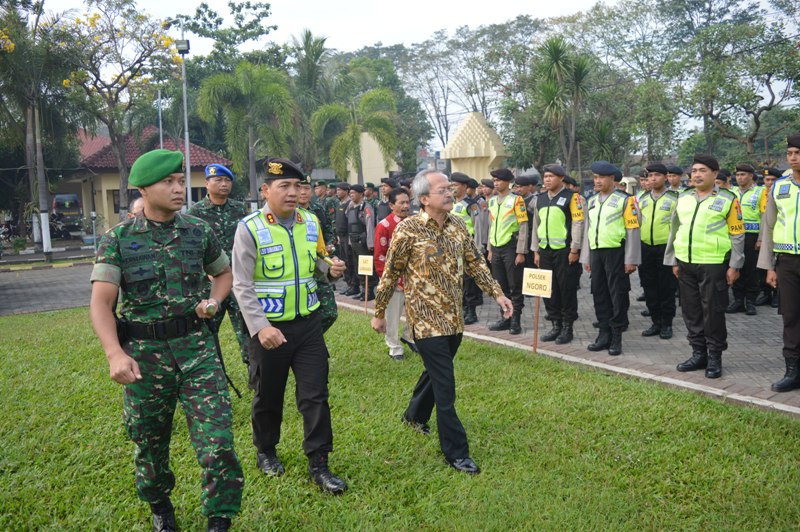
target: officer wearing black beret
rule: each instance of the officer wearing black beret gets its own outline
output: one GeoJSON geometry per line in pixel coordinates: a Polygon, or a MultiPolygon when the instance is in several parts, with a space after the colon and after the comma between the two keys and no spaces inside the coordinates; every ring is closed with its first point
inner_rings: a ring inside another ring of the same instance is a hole
{"type": "MultiPolygon", "coordinates": [[[[467,188],[472,179],[466,174],[459,172],[455,172],[450,176],[454,197],[453,206],[451,212],[465,223],[468,232],[480,249],[480,243],[476,233],[476,227],[479,210],[478,204],[467,193],[467,188]]],[[[476,308],[479,303],[481,292],[473,278],[465,273],[463,279],[463,293],[464,325],[470,325],[476,323],[478,319],[476,312],[476,308]]]]}
{"type": "Polygon", "coordinates": [[[376,223],[378,223],[391,214],[392,210],[388,201],[388,195],[390,191],[398,187],[397,181],[391,178],[387,177],[381,179],[381,183],[379,187],[381,197],[375,207],[376,223]]]}
{"type": "Polygon", "coordinates": [[[669,184],[669,190],[673,191],[678,193],[685,188],[682,183],[682,178],[684,173],[683,169],[679,166],[671,165],[673,166],[667,166],[667,180],[669,184]]]}

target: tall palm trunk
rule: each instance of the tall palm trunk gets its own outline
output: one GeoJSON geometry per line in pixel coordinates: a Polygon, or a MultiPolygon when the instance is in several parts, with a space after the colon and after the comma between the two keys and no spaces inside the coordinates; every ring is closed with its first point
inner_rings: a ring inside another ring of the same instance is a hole
{"type": "Polygon", "coordinates": [[[248,152],[249,172],[250,192],[251,200],[257,202],[258,202],[258,187],[257,178],[256,161],[255,146],[253,125],[248,125],[248,152]]]}
{"type": "Polygon", "coordinates": [[[51,237],[49,229],[49,216],[48,212],[49,196],[49,192],[45,169],[45,165],[43,156],[40,114],[38,106],[38,99],[34,99],[33,105],[35,129],[36,161],[36,171],[38,187],[38,195],[39,209],[41,224],[43,250],[45,257],[45,262],[52,262],[52,250],[51,237]]]}

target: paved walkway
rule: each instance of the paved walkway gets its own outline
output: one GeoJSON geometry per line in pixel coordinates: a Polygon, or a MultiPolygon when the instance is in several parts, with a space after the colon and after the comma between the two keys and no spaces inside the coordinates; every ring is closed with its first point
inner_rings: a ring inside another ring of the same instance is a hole
{"type": "MultiPolygon", "coordinates": [[[[675,320],[673,340],[645,338],[639,334],[649,325],[649,319],[639,315],[645,304],[634,300],[641,292],[636,274],[632,280],[633,288],[630,315],[631,326],[623,336],[623,355],[611,358],[606,352],[591,353],[585,347],[594,340],[597,332],[590,323],[595,319],[588,287],[588,276],[584,275],[579,296],[580,319],[575,325],[576,338],[571,344],[560,346],[550,343],[539,343],[540,354],[625,375],[652,380],[724,399],[783,411],[800,417],[800,390],[779,394],[773,393],[769,387],[784,371],[781,349],[781,321],[775,309],[759,306],[757,316],[750,317],[740,314],[728,315],[729,349],[723,356],[723,376],[719,379],[706,379],[702,372],[680,373],[675,370],[676,364],[688,358],[690,352],[685,337],[686,332],[680,317],[675,320]]],[[[0,316],[19,313],[87,306],[90,298],[90,265],[54,269],[0,272],[0,316]]],[[[499,316],[498,306],[487,297],[485,304],[479,308],[479,323],[466,327],[466,334],[476,339],[532,350],[533,334],[533,300],[527,298],[523,316],[523,334],[517,336],[489,331],[487,325],[499,316]]],[[[337,294],[337,301],[346,308],[363,309],[363,304],[337,294]]],[[[544,304],[540,308],[540,334],[549,329],[549,323],[543,321],[544,304]]]]}

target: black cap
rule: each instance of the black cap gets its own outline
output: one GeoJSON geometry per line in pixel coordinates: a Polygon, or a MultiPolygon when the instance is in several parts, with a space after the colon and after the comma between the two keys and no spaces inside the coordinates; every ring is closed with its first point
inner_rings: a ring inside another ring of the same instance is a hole
{"type": "Polygon", "coordinates": [[[279,179],[295,178],[302,181],[306,180],[306,176],[298,165],[287,159],[281,158],[269,158],[265,166],[266,172],[264,179],[265,181],[269,181],[279,179]]]}
{"type": "Polygon", "coordinates": [[[346,182],[339,182],[336,184],[336,188],[339,189],[347,191],[351,190],[350,189],[350,184],[346,182]]]}
{"type": "Polygon", "coordinates": [[[494,188],[494,183],[492,179],[482,179],[481,182],[481,184],[489,188],[495,189],[494,188]]]}
{"type": "Polygon", "coordinates": [[[727,180],[731,175],[730,171],[725,168],[720,168],[718,174],[717,179],[727,180]]]}
{"type": "Polygon", "coordinates": [[[469,182],[471,178],[467,175],[463,173],[459,172],[454,172],[451,176],[451,178],[450,178],[452,182],[459,183],[467,185],[469,182]]]}
{"type": "Polygon", "coordinates": [[[660,163],[651,163],[646,166],[646,170],[649,174],[651,172],[656,173],[660,173],[666,175],[668,172],[667,168],[664,164],[660,163]]]}
{"type": "Polygon", "coordinates": [[[763,170],[763,175],[771,175],[779,178],[783,176],[782,172],[779,170],[773,167],[768,167],[763,170]]]}
{"type": "Polygon", "coordinates": [[[748,173],[755,174],[755,169],[752,165],[744,163],[736,165],[736,171],[739,172],[744,172],[748,173]]]}
{"type": "Polygon", "coordinates": [[[364,193],[366,188],[362,185],[358,184],[354,184],[350,186],[350,191],[354,191],[360,193],[364,193]]]}
{"type": "Polygon", "coordinates": [[[377,189],[376,185],[370,182],[365,183],[365,189],[377,190],[377,189]]]}
{"type": "Polygon", "coordinates": [[[570,176],[564,176],[564,180],[563,178],[564,183],[573,186],[578,186],[578,184],[575,179],[570,176]]]}
{"type": "Polygon", "coordinates": [[[514,180],[514,176],[512,172],[507,168],[501,168],[491,171],[490,174],[492,177],[500,180],[509,182],[514,180]]]}
{"type": "Polygon", "coordinates": [[[561,165],[557,164],[547,164],[543,166],[543,174],[548,172],[563,178],[567,177],[566,170],[561,165]]]}
{"type": "Polygon", "coordinates": [[[590,168],[592,173],[603,176],[614,176],[618,171],[616,166],[606,161],[597,161],[593,163],[590,168]]]}
{"type": "Polygon", "coordinates": [[[514,182],[517,185],[525,186],[536,185],[538,184],[538,180],[536,177],[528,175],[522,175],[524,176],[517,177],[514,182]]]}
{"type": "Polygon", "coordinates": [[[392,188],[397,188],[398,184],[396,180],[392,178],[387,177],[381,179],[381,184],[385,184],[391,187],[392,188]]]}
{"type": "Polygon", "coordinates": [[[684,172],[681,166],[669,166],[665,169],[667,169],[667,173],[682,175],[683,175],[684,172]]]}
{"type": "Polygon", "coordinates": [[[787,137],[787,147],[792,148],[799,148],[800,150],[800,134],[794,134],[787,137]]]}
{"type": "Polygon", "coordinates": [[[467,182],[467,187],[469,188],[476,189],[479,185],[478,181],[472,178],[470,178],[468,184],[467,182]]]}
{"type": "Polygon", "coordinates": [[[709,155],[697,154],[693,159],[693,163],[697,163],[702,164],[706,166],[712,170],[718,171],[720,169],[719,162],[713,156],[709,155]]]}

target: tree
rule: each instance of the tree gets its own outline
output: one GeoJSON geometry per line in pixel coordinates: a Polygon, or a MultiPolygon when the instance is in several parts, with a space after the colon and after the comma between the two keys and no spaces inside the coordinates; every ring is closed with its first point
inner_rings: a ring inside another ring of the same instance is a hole
{"type": "Polygon", "coordinates": [[[163,33],[162,24],[141,13],[133,0],[87,0],[88,9],[96,11],[83,17],[77,17],[71,29],[83,51],[82,67],[72,72],[65,85],[72,86],[83,93],[85,105],[94,118],[106,126],[120,173],[119,197],[121,220],[126,216],[128,201],[127,195],[129,170],[126,163],[124,120],[127,112],[137,104],[136,91],[149,82],[148,73],[169,63],[177,64],[181,61],[171,46],[173,41],[163,33]]]}
{"type": "Polygon", "coordinates": [[[312,115],[311,122],[313,132],[317,138],[323,137],[330,128],[337,128],[338,133],[331,144],[329,154],[331,165],[338,176],[347,176],[349,163],[357,169],[359,185],[364,183],[363,165],[361,155],[361,133],[368,133],[375,139],[382,153],[387,171],[389,167],[389,162],[394,158],[397,142],[396,123],[396,104],[392,92],[387,89],[375,89],[362,94],[358,100],[354,100],[347,106],[340,104],[329,104],[322,106],[312,115]]]}
{"type": "Polygon", "coordinates": [[[256,159],[259,153],[274,155],[286,155],[289,150],[287,139],[297,110],[288,88],[288,79],[285,73],[274,68],[241,62],[233,74],[221,73],[204,80],[201,86],[197,103],[198,115],[207,122],[213,122],[221,115],[224,121],[226,144],[234,162],[234,168],[237,173],[244,174],[244,169],[248,168],[251,198],[258,198],[258,187],[256,167],[256,159]]]}

